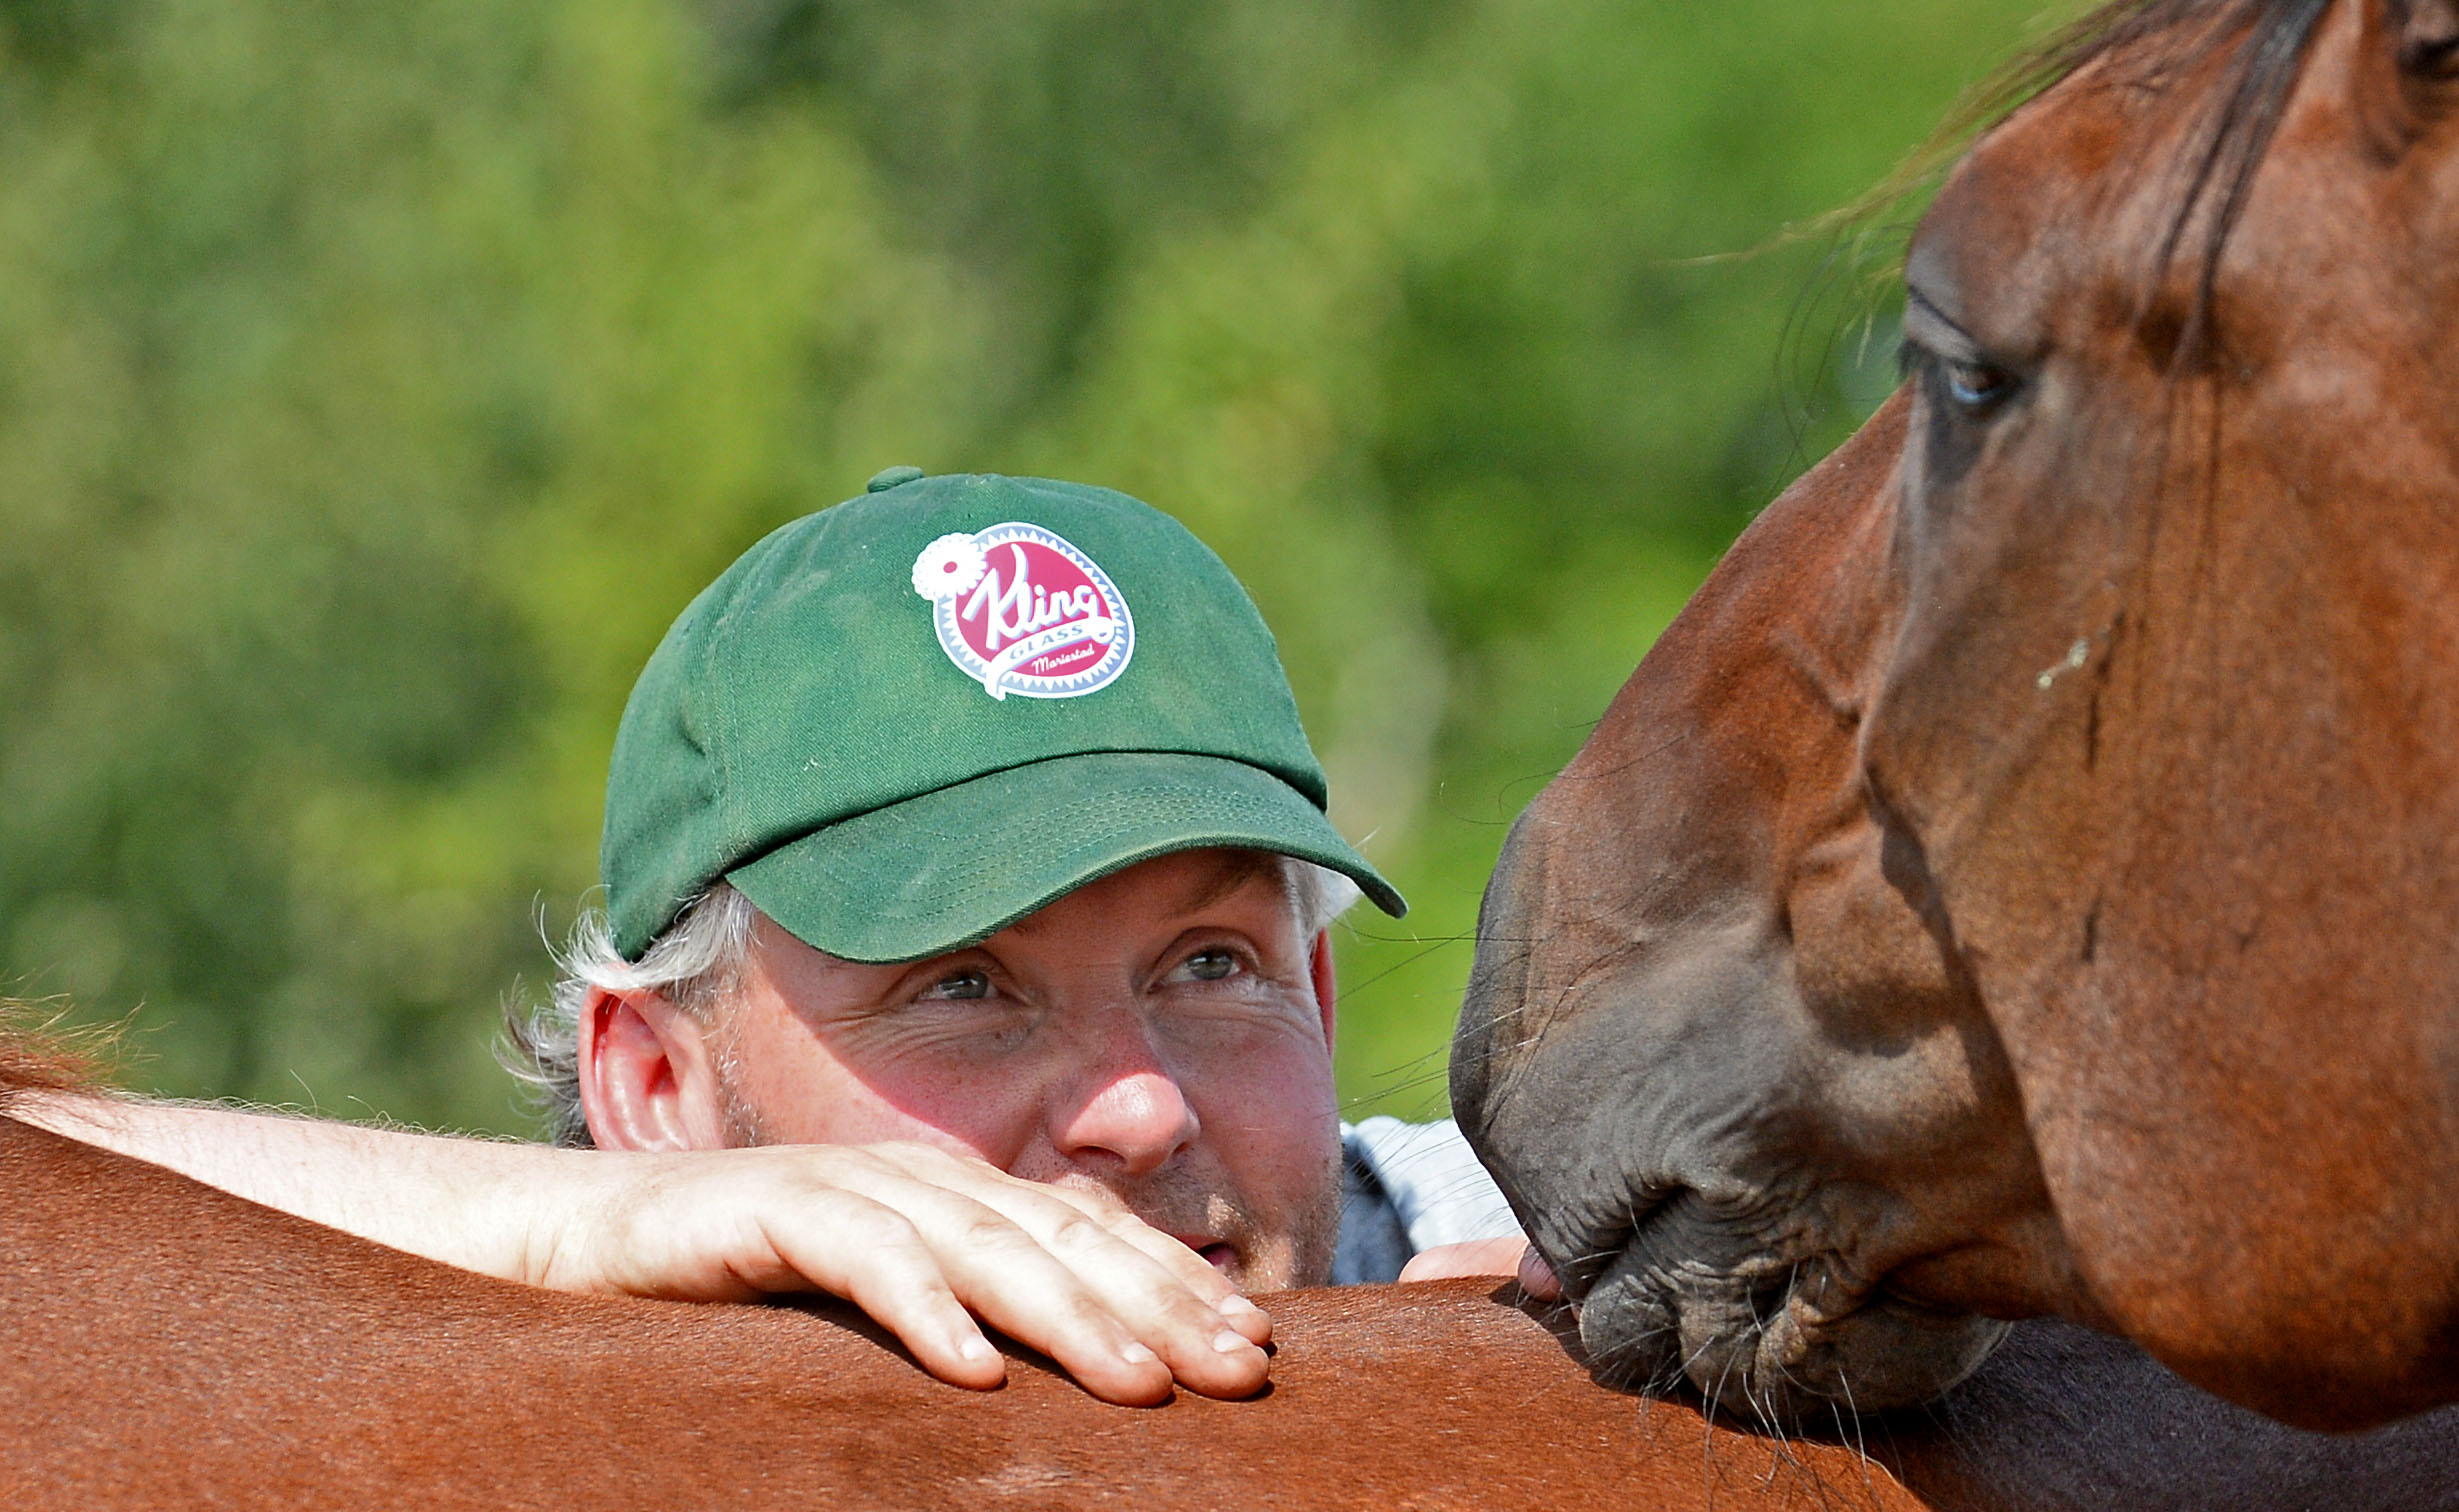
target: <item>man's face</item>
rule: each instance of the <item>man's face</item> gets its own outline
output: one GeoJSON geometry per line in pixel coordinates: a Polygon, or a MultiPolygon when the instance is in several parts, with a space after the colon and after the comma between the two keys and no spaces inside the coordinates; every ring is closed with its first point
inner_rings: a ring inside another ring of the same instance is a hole
{"type": "Polygon", "coordinates": [[[855,1143],[911,1139],[977,1155],[1028,1181],[1106,1188],[1152,1226],[1182,1239],[1248,1290],[1320,1283],[1329,1273],[1339,1214],[1339,1150],[1328,970],[1318,991],[1319,941],[1302,937],[1277,859],[1217,849],[1163,856],[1083,887],[979,945],[921,962],[873,967],[827,956],[761,919],[743,990],[713,1025],[731,1139],[738,1143],[855,1143]]]}

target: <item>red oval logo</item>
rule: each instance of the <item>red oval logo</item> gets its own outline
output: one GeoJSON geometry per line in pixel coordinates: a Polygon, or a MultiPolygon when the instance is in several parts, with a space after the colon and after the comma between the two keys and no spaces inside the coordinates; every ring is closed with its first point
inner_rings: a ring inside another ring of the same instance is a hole
{"type": "Polygon", "coordinates": [[[1040,698],[1075,697],[1107,685],[1124,669],[1132,652],[1132,620],[1114,583],[1088,556],[1054,533],[1026,522],[1008,522],[974,533],[945,535],[924,548],[913,565],[915,592],[933,602],[935,629],[948,658],[999,700],[1011,693],[1040,698]]]}

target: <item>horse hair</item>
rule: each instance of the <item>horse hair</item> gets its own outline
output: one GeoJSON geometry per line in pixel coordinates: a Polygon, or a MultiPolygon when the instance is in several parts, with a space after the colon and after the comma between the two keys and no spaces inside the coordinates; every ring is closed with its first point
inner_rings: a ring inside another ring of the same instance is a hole
{"type": "Polygon", "coordinates": [[[108,1029],[66,1029],[60,1025],[57,1011],[46,1011],[45,1005],[0,998],[0,1113],[5,1113],[14,1100],[26,1093],[71,1090],[101,1084],[115,1045],[116,1033],[108,1029]]]}
{"type": "Polygon", "coordinates": [[[2150,271],[2156,280],[2180,254],[2199,211],[2209,206],[2201,245],[2195,249],[2195,302],[2175,360],[2182,363],[2208,340],[2214,285],[2228,237],[2242,215],[2254,176],[2266,155],[2321,19],[2333,0],[2114,0],[2008,63],[1949,117],[1925,162],[2003,119],[2033,97],[2098,61],[2143,47],[2148,70],[2156,74],[2194,69],[2229,49],[2228,76],[2184,166],[2183,183],[2150,271]]]}

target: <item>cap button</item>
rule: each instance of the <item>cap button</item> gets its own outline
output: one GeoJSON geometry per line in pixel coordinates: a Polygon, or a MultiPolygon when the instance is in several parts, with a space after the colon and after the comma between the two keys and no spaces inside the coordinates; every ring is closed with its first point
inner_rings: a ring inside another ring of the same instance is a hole
{"type": "Polygon", "coordinates": [[[871,478],[866,486],[866,492],[873,493],[883,492],[925,477],[923,469],[910,465],[900,465],[887,468],[871,478]]]}

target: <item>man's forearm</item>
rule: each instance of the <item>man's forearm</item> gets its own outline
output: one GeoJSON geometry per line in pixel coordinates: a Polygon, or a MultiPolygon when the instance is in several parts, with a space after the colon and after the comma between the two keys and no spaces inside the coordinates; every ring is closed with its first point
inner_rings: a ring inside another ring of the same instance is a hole
{"type": "Polygon", "coordinates": [[[540,1222],[541,1208],[589,1201],[587,1155],[538,1146],[419,1134],[262,1112],[79,1094],[39,1094],[13,1105],[14,1115],[68,1137],[168,1168],[251,1201],[439,1262],[511,1280],[542,1284],[553,1266],[554,1235],[569,1227],[540,1222]]]}
{"type": "Polygon", "coordinates": [[[970,1155],[917,1144],[777,1147],[735,1151],[595,1152],[405,1133],[267,1113],[81,1095],[41,1094],[11,1104],[12,1114],[67,1136],[154,1163],[267,1206],[449,1265],[546,1287],[700,1300],[743,1300],[774,1292],[819,1289],[852,1301],[889,1329],[935,1374],[963,1385],[997,1386],[1006,1369],[969,1312],[1052,1356],[1091,1391],[1115,1402],[1155,1403],[1177,1383],[1214,1396],[1247,1396],[1265,1382],[1270,1321],[1196,1253],[1138,1220],[1106,1195],[1021,1181],[970,1155]]]}

